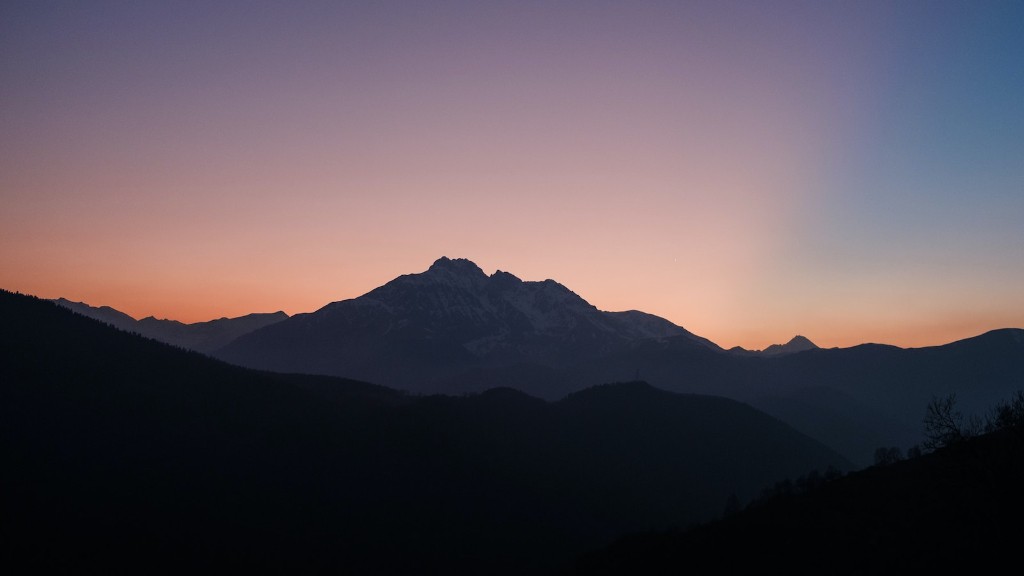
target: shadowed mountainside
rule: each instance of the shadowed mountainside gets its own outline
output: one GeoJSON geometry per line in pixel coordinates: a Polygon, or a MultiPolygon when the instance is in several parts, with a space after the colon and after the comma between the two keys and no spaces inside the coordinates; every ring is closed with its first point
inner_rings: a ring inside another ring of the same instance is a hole
{"type": "Polygon", "coordinates": [[[2,537],[5,557],[38,566],[108,569],[154,565],[181,570],[198,566],[309,571],[334,570],[381,573],[534,572],[550,569],[581,551],[629,531],[665,528],[715,516],[731,493],[745,499],[776,479],[845,463],[836,453],[749,406],[721,398],[672,394],[640,383],[600,386],[551,404],[505,388],[469,397],[412,397],[370,384],[332,378],[264,373],[236,367],[117,330],[44,301],[0,292],[0,313],[5,318],[0,335],[0,445],[4,459],[2,537]]]}
{"type": "Polygon", "coordinates": [[[803,494],[783,495],[754,505],[725,519],[684,532],[636,534],[581,559],[573,574],[673,574],[691,571],[707,574],[765,573],[806,574],[832,574],[989,573],[1003,572],[1019,562],[1020,523],[1024,502],[1020,487],[1024,479],[1024,434],[1019,430],[1006,430],[972,439],[925,456],[881,467],[875,467],[828,482],[803,494]]]}

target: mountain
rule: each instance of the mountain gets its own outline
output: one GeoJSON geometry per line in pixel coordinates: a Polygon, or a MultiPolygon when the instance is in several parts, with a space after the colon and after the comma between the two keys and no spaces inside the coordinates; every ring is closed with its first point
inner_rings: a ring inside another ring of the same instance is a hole
{"type": "Polygon", "coordinates": [[[52,301],[55,303],[82,315],[111,325],[122,330],[129,331],[134,331],[138,320],[124,313],[109,306],[94,307],[84,303],[71,301],[64,298],[59,298],[52,301]]]}
{"type": "Polygon", "coordinates": [[[258,329],[287,319],[288,315],[281,311],[273,313],[257,313],[235,318],[223,318],[205,322],[186,324],[174,320],[158,319],[151,316],[138,320],[109,306],[95,307],[82,303],[60,298],[54,302],[75,312],[106,323],[125,331],[134,332],[147,337],[184,348],[201,352],[208,353],[223,347],[240,336],[258,329]]]}
{"type": "Polygon", "coordinates": [[[776,356],[801,352],[809,350],[818,349],[818,346],[805,337],[798,335],[785,344],[773,344],[761,351],[753,350],[747,350],[739,346],[729,349],[730,352],[742,354],[769,356],[776,356]]]}
{"type": "Polygon", "coordinates": [[[772,344],[762,351],[762,354],[769,355],[775,355],[790,354],[815,349],[819,347],[805,337],[797,335],[784,345],[772,344]]]}
{"type": "Polygon", "coordinates": [[[795,491],[792,483],[779,485],[776,496],[754,504],[723,519],[691,530],[635,534],[582,559],[571,573],[582,575],[702,573],[707,574],[783,573],[788,574],[857,574],[996,573],[1019,561],[1020,524],[1024,503],[1020,487],[1024,481],[1024,434],[1018,429],[993,433],[924,456],[847,475],[815,486],[804,478],[805,493],[795,491]]]}
{"type": "Polygon", "coordinates": [[[732,494],[745,499],[780,478],[848,464],[832,450],[747,405],[722,398],[669,393],[638,382],[585,389],[552,404],[506,388],[463,397],[417,397],[353,380],[260,372],[237,367],[109,327],[46,301],[0,291],[0,454],[6,464],[0,468],[0,551],[14,564],[81,570],[148,569],[174,571],[211,567],[232,570],[369,573],[540,573],[625,532],[679,526],[715,516],[732,494]]]}
{"type": "Polygon", "coordinates": [[[715,344],[663,319],[637,311],[602,312],[564,286],[552,280],[527,282],[500,270],[489,276],[470,260],[441,258],[424,273],[404,275],[358,298],[331,303],[314,313],[301,314],[243,336],[216,353],[217,357],[240,365],[267,370],[347,376],[421,392],[477,391],[495,385],[489,376],[496,371],[512,370],[516,376],[540,371],[556,381],[559,370],[631,347],[635,342],[647,339],[670,339],[694,348],[720,350],[715,344]]]}

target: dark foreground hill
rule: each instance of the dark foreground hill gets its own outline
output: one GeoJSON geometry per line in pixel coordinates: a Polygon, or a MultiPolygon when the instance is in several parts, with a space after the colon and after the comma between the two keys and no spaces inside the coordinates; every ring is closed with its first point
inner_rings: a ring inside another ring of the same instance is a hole
{"type": "Polygon", "coordinates": [[[537,573],[626,532],[680,526],[717,515],[732,493],[746,499],[774,480],[845,462],[834,452],[746,405],[720,398],[671,394],[639,383],[596,387],[551,404],[505,388],[469,397],[410,397],[385,388],[343,379],[262,373],[233,366],[120,331],[41,300],[0,291],[0,410],[1,556],[9,562],[62,569],[156,571],[212,567],[300,572],[389,573],[537,573]]]}
{"type": "Polygon", "coordinates": [[[788,574],[921,574],[1014,572],[1019,570],[1024,511],[1024,430],[1007,430],[968,440],[932,454],[882,467],[875,467],[834,480],[802,494],[778,496],[721,520],[689,531],[631,536],[582,559],[574,573],[592,575],[676,574],[690,572],[709,574],[779,573],[788,574]]]}

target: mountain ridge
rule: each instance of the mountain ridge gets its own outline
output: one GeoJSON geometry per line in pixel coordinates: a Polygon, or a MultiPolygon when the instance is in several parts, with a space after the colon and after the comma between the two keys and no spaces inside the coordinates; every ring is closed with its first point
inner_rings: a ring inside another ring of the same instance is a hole
{"type": "Polygon", "coordinates": [[[124,331],[137,333],[143,336],[191,350],[206,353],[210,353],[225,346],[241,335],[288,318],[287,314],[282,311],[270,313],[253,313],[233,318],[224,317],[208,321],[189,324],[169,319],[159,319],[154,316],[137,319],[125,313],[108,306],[95,307],[83,302],[75,302],[62,297],[51,301],[78,314],[104,322],[124,331]]]}
{"type": "Polygon", "coordinates": [[[441,257],[422,273],[403,275],[356,298],[332,302],[314,312],[292,318],[245,335],[214,355],[238,364],[272,370],[357,375],[361,378],[420,391],[444,391],[430,383],[445,381],[469,370],[521,365],[538,365],[556,368],[628,347],[632,341],[651,338],[678,338],[693,346],[719,350],[718,346],[666,320],[637,311],[603,312],[555,280],[527,281],[500,270],[489,276],[470,260],[441,257]],[[408,367],[394,366],[396,355],[412,364],[408,367]]]}

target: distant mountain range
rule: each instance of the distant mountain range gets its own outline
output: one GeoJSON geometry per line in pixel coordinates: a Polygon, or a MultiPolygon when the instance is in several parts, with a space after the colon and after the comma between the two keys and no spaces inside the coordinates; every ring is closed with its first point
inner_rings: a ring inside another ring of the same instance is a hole
{"type": "MultiPolygon", "coordinates": [[[[802,336],[761,351],[727,350],[664,319],[638,311],[602,312],[556,281],[528,282],[501,270],[489,276],[470,260],[440,258],[424,273],[404,275],[360,297],[329,304],[314,312],[283,319],[283,313],[259,317],[264,327],[227,320],[236,330],[218,340],[222,347],[171,340],[168,332],[130,330],[201,351],[235,364],[272,371],[330,375],[360,379],[418,393],[471,394],[501,385],[550,400],[608,381],[641,379],[666,390],[724,396],[752,404],[835,448],[860,465],[870,463],[875,448],[885,445],[909,446],[919,441],[923,411],[932,396],[956,392],[966,413],[985,409],[1024,385],[1024,331],[1013,329],[1000,330],[944,346],[914,349],[869,344],[843,349],[821,349],[802,336]]],[[[117,311],[102,309],[109,318],[117,311]]]]}
{"type": "Polygon", "coordinates": [[[289,318],[287,314],[281,311],[270,313],[257,313],[235,318],[223,318],[211,321],[188,324],[166,319],[158,319],[152,316],[138,320],[109,306],[95,307],[82,303],[60,298],[53,301],[75,312],[106,323],[123,330],[191,350],[207,353],[211,353],[225,346],[240,336],[289,318]]]}
{"type": "MultiPolygon", "coordinates": [[[[549,403],[506,388],[468,396],[414,396],[353,380],[262,372],[237,367],[115,329],[49,302],[0,290],[0,454],[6,464],[0,468],[0,533],[4,557],[16,565],[93,571],[206,569],[390,574],[542,573],[627,531],[667,528],[717,516],[732,494],[745,500],[778,479],[850,464],[832,450],[754,408],[725,398],[669,393],[638,382],[593,387],[549,403]]],[[[628,332],[621,320],[613,316],[608,325],[628,332]]]]}
{"type": "Polygon", "coordinates": [[[739,346],[729,349],[730,352],[751,355],[776,356],[801,352],[809,350],[818,349],[818,346],[805,337],[798,335],[785,344],[773,344],[761,351],[753,350],[747,350],[739,346]]]}

